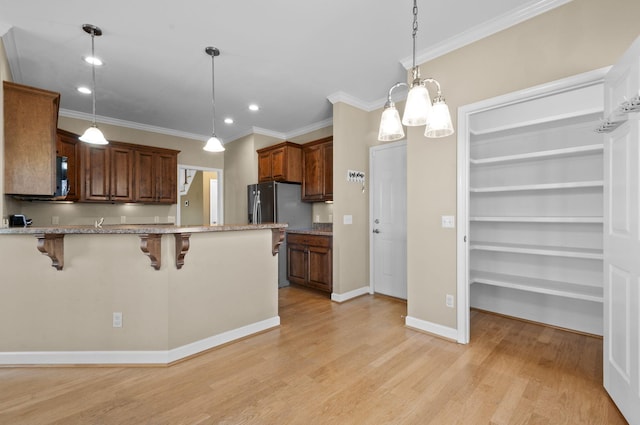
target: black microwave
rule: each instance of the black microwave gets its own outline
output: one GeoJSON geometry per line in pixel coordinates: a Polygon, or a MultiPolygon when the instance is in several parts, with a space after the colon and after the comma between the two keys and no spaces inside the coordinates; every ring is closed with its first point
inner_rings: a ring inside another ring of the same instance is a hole
{"type": "Polygon", "coordinates": [[[65,197],[69,193],[68,170],[68,158],[65,156],[56,156],[56,190],[54,194],[55,197],[65,197]]]}

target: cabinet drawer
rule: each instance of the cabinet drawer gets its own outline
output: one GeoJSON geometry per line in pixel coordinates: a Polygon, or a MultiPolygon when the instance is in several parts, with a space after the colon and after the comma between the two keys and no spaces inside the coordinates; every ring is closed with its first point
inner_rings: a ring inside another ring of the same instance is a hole
{"type": "Polygon", "coordinates": [[[331,236],[316,235],[304,234],[287,234],[287,244],[299,244],[311,246],[324,247],[331,247],[332,240],[331,236]]]}

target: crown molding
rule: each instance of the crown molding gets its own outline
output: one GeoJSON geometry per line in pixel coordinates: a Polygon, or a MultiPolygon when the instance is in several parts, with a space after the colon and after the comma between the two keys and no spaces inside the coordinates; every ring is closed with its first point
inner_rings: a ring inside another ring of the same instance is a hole
{"type": "Polygon", "coordinates": [[[18,53],[14,35],[14,27],[10,26],[6,28],[0,22],[0,32],[6,55],[9,65],[13,82],[18,83],[22,83],[23,81],[20,63],[18,59],[18,53]]]}
{"type": "Polygon", "coordinates": [[[278,132],[271,130],[259,127],[252,127],[251,129],[251,133],[256,134],[258,134],[275,138],[283,140],[287,140],[287,135],[286,133],[278,132]]]}
{"type": "Polygon", "coordinates": [[[286,133],[285,139],[289,139],[315,131],[333,125],[333,117],[296,129],[286,133]]]}
{"type": "MultiPolygon", "coordinates": [[[[200,141],[205,141],[209,136],[202,135],[191,133],[155,126],[149,125],[123,120],[97,115],[96,116],[96,122],[111,125],[145,131],[162,134],[200,141]]],[[[93,115],[91,114],[64,109],[59,109],[59,115],[70,118],[80,119],[89,121],[93,121],[93,115]]]]}
{"type": "Polygon", "coordinates": [[[10,25],[4,22],[0,21],[0,37],[2,37],[10,31],[12,27],[12,25],[10,25]]]}
{"type": "Polygon", "coordinates": [[[378,106],[380,102],[377,100],[373,102],[367,102],[360,99],[354,96],[342,91],[338,91],[327,96],[327,99],[333,104],[340,103],[344,103],[357,108],[370,112],[382,106],[386,100],[386,98],[382,102],[381,106],[378,106]]]}
{"type": "MultiPolygon", "coordinates": [[[[494,18],[493,19],[471,28],[456,36],[445,40],[428,49],[420,51],[416,56],[416,64],[422,64],[472,43],[480,40],[544,13],[571,2],[573,0],[539,0],[494,18]]],[[[408,71],[412,66],[412,56],[404,57],[400,62],[408,71]]]]}

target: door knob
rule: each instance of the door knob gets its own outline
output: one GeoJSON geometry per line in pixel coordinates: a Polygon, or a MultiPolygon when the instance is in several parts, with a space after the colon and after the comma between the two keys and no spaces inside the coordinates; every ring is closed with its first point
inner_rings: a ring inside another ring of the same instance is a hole
{"type": "Polygon", "coordinates": [[[373,229],[373,233],[377,233],[376,234],[380,233],[380,230],[378,229],[373,229]]]}
{"type": "Polygon", "coordinates": [[[379,219],[375,219],[374,222],[375,224],[379,224],[380,223],[379,219]]]}

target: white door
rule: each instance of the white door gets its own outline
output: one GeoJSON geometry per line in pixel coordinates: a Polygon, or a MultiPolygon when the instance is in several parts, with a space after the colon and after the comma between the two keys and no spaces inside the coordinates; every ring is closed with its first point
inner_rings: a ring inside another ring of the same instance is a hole
{"type": "Polygon", "coordinates": [[[210,179],[210,225],[214,225],[218,224],[218,179],[210,179]]]}
{"type": "Polygon", "coordinates": [[[407,299],[406,271],[407,267],[406,250],[406,141],[394,143],[370,148],[370,232],[370,270],[372,291],[378,293],[403,299],[407,299]]]}
{"type": "Polygon", "coordinates": [[[605,135],[604,166],[605,189],[604,236],[604,343],[603,351],[604,386],[622,413],[630,424],[640,424],[640,231],[639,227],[640,215],[640,148],[640,126],[639,113],[623,110],[632,106],[634,100],[640,110],[640,37],[608,74],[605,80],[605,118],[620,125],[605,135]]]}

